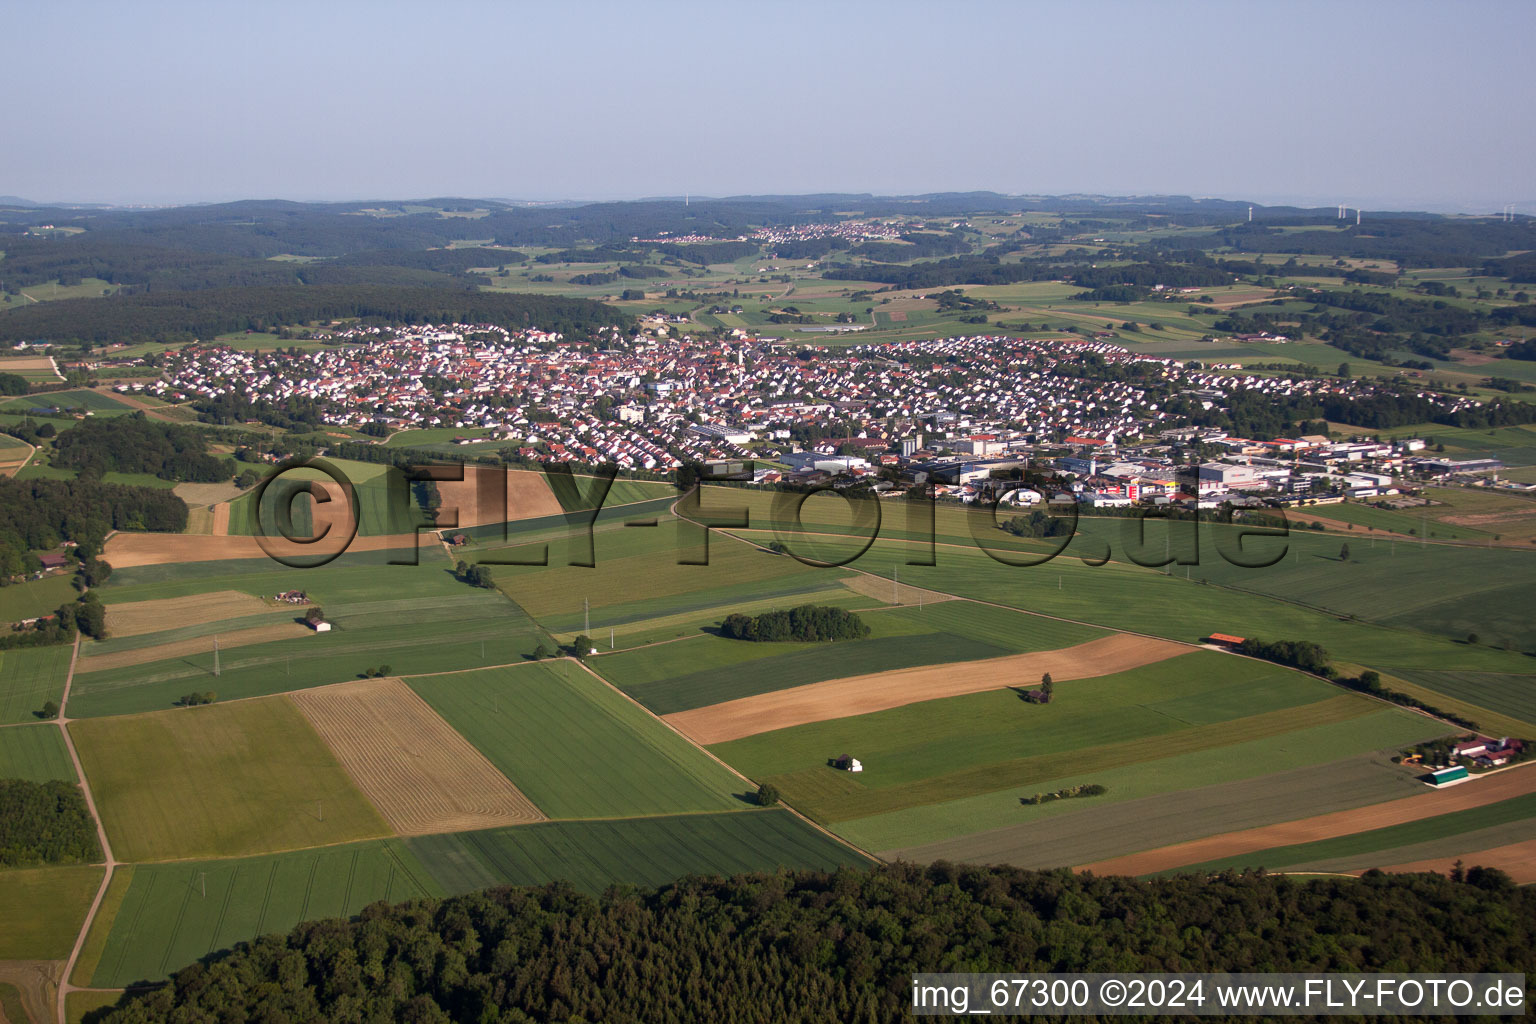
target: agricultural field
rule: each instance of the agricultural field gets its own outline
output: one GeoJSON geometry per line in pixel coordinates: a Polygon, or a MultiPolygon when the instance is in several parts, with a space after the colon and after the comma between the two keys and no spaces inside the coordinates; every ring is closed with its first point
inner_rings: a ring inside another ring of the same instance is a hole
{"type": "Polygon", "coordinates": [[[740,808],[745,783],[575,662],[559,661],[407,679],[410,687],[483,754],[547,816],[554,819],[624,817],[740,808]]]}
{"type": "Polygon", "coordinates": [[[613,884],[661,886],[685,874],[722,875],[752,871],[770,872],[781,866],[827,870],[870,863],[868,859],[783,810],[743,810],[732,812],[639,818],[626,820],[554,822],[531,826],[416,838],[406,843],[440,887],[451,894],[500,885],[538,885],[562,879],[594,895],[613,884]]]}
{"type": "Polygon", "coordinates": [[[415,835],[540,821],[544,816],[475,749],[399,679],[374,679],[349,682],[295,693],[290,696],[360,788],[399,835],[415,835]]]}
{"type": "Polygon", "coordinates": [[[24,466],[33,454],[34,449],[30,444],[8,435],[0,435],[0,475],[11,476],[24,466]]]}
{"type": "Polygon", "coordinates": [[[103,868],[91,865],[66,866],[0,870],[0,907],[4,907],[4,927],[0,929],[0,960],[61,960],[67,958],[102,878],[103,868]]]}
{"type": "Polygon", "coordinates": [[[46,414],[55,410],[67,412],[79,411],[96,416],[120,416],[134,412],[133,408],[108,394],[83,388],[48,392],[18,397],[0,402],[0,411],[16,413],[46,414]]]}
{"type": "Polygon", "coordinates": [[[22,648],[0,651],[0,724],[23,723],[38,721],[36,714],[49,699],[58,702],[62,695],[73,649],[69,644],[46,647],[22,648]]]}
{"type": "Polygon", "coordinates": [[[121,987],[141,981],[157,981],[206,954],[267,934],[284,932],[303,920],[354,915],[374,900],[398,901],[442,894],[425,869],[398,839],[326,847],[260,857],[136,865],[116,911],[108,920],[99,919],[90,939],[100,947],[99,960],[89,980],[93,987],[121,987]]]}
{"type": "Polygon", "coordinates": [[[72,782],[77,782],[76,774],[59,730],[55,725],[41,723],[36,725],[0,728],[0,779],[18,778],[41,782],[55,779],[72,782]]]}
{"type": "MultiPolygon", "coordinates": [[[[1031,824],[1065,814],[1094,814],[1115,804],[1251,778],[1300,769],[1346,756],[1363,756],[1446,732],[1444,725],[1352,694],[1284,668],[1210,652],[1197,651],[1130,671],[1058,683],[1054,700],[1045,706],[1022,701],[1015,687],[1038,685],[1038,678],[997,680],[997,689],[762,733],[710,747],[713,752],[755,780],[773,782],[791,803],[865,849],[911,851],[965,849],[974,844],[990,855],[1023,851],[1031,841],[1031,824]],[[1021,806],[1021,797],[1093,783],[1109,787],[1105,796],[1036,806],[1021,806]],[[829,766],[830,758],[848,752],[865,763],[862,774],[842,773],[829,766]]],[[[1089,830],[1090,841],[1108,836],[1089,830]]]]}
{"type": "Polygon", "coordinates": [[[388,826],[357,788],[319,736],[290,701],[279,697],[72,723],[70,727],[115,855],[127,862],[244,855],[334,843],[388,834],[388,826]]]}
{"type": "Polygon", "coordinates": [[[54,360],[47,356],[0,356],[0,372],[20,376],[31,383],[46,382],[58,382],[64,379],[57,371],[54,360]]]}

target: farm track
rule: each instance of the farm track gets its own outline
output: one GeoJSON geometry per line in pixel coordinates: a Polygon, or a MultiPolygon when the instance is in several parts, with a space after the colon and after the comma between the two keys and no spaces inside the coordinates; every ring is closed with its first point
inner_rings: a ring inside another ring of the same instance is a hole
{"type": "Polygon", "coordinates": [[[471,830],[541,821],[546,817],[481,754],[399,678],[338,683],[289,695],[358,785],[399,836],[471,830]]]}

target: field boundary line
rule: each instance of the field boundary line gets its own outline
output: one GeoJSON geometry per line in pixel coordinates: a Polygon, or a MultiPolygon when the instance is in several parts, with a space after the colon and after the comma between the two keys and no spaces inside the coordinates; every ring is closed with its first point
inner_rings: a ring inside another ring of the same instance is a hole
{"type": "MultiPolygon", "coordinates": [[[[633,705],[732,774],[750,787],[752,780],[683,733],[612,683],[578,658],[569,658],[583,670],[590,674],[605,686],[633,705]]],[[[885,863],[881,858],[831,831],[782,800],[779,805],[816,830],[875,864],[885,863]]]]}

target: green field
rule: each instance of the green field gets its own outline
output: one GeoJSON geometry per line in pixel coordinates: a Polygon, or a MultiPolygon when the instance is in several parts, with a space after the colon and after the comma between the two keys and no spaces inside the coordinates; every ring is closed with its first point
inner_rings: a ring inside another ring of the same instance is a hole
{"type": "Polygon", "coordinates": [[[52,408],[71,410],[83,409],[97,416],[127,415],[135,410],[110,395],[83,389],[72,389],[23,396],[0,402],[0,409],[9,412],[24,413],[52,408]]]}
{"type": "Polygon", "coordinates": [[[442,894],[423,867],[399,840],[383,840],[259,857],[136,866],[122,903],[113,919],[91,984],[96,987],[121,987],[137,981],[155,981],[208,954],[263,935],[285,932],[304,920],[352,916],[374,900],[398,901],[442,894]]]}
{"type": "MultiPolygon", "coordinates": [[[[1480,830],[1515,824],[1523,825],[1522,838],[1536,838],[1536,794],[1529,794],[1492,804],[1344,836],[1250,853],[1178,868],[1177,873],[1216,871],[1262,866],[1271,870],[1360,858],[1370,862],[1381,857],[1383,852],[1449,838],[1463,839],[1480,830]]],[[[1392,863],[1396,855],[1379,863],[1392,863]]],[[[1475,849],[1482,847],[1478,844],[1466,848],[1475,849]]],[[[1504,842],[1518,841],[1511,837],[1504,842]]]]}
{"type": "Polygon", "coordinates": [[[55,779],[73,782],[78,781],[61,733],[55,724],[0,728],[0,778],[19,778],[39,782],[55,779]]]}
{"type": "MultiPolygon", "coordinates": [[[[1300,737],[1293,732],[1281,738],[1209,752],[1220,759],[1197,755],[1181,767],[1148,761],[1129,769],[1084,772],[1082,778],[1106,785],[1110,792],[1101,797],[1027,807],[1019,805],[1014,793],[998,794],[992,799],[998,820],[1012,819],[1015,823],[885,850],[880,855],[923,863],[941,859],[970,863],[1006,863],[1042,869],[1076,865],[1212,835],[1417,795],[1423,790],[1412,772],[1391,764],[1386,754],[1361,755],[1343,760],[1285,769],[1279,745],[1300,737]],[[1179,773],[1187,784],[1206,777],[1225,781],[1142,795],[1152,784],[1177,785],[1179,773]]],[[[914,833],[930,831],[936,820],[931,808],[920,808],[880,822],[865,818],[848,824],[849,831],[879,842],[889,842],[903,824],[914,833]]],[[[987,820],[989,808],[980,808],[958,827],[972,827],[987,820]]],[[[1044,784],[1047,791],[1078,783],[1044,784]]],[[[955,803],[982,803],[981,797],[955,803]]]]}
{"type": "Polygon", "coordinates": [[[1536,676],[1469,671],[1443,671],[1400,669],[1400,674],[1406,679],[1439,693],[1515,717],[1529,723],[1536,723],[1536,676]]]}
{"type": "Polygon", "coordinates": [[[22,723],[38,721],[36,713],[48,699],[57,701],[61,698],[74,645],[61,644],[45,647],[12,649],[0,652],[0,723],[22,723]]]}
{"type": "Polygon", "coordinates": [[[149,600],[230,589],[265,596],[291,588],[305,589],[334,625],[331,633],[299,635],[220,651],[220,675],[213,676],[212,636],[240,619],[106,642],[102,649],[160,643],[191,636],[209,638],[203,651],[117,668],[77,673],[69,707],[73,716],[90,717],[162,709],[190,690],[212,689],[225,697],[257,696],[347,680],[384,663],[396,673],[419,674],[519,661],[548,637],[512,602],[500,593],[474,588],[454,579],[440,549],[424,547],[420,566],[361,565],[339,561],[315,570],[286,570],[273,562],[229,562],[229,574],[110,586],[102,592],[112,600],[149,600]]]}
{"type": "Polygon", "coordinates": [[[0,927],[0,960],[64,959],[68,957],[102,877],[104,868],[88,865],[0,870],[0,906],[3,910],[4,927],[0,927]]]}
{"type": "Polygon", "coordinates": [[[749,811],[587,822],[556,822],[494,830],[412,838],[405,842],[443,889],[452,894],[499,885],[534,885],[563,880],[593,894],[615,884],[662,886],[686,874],[723,875],[744,872],[770,872],[780,867],[828,870],[841,866],[869,864],[863,857],[783,810],[749,811]]]}
{"type": "Polygon", "coordinates": [[[410,679],[408,684],[551,818],[621,817],[739,808],[745,784],[626,698],[575,664],[565,661],[410,679]]]}
{"type": "Polygon", "coordinates": [[[813,682],[915,666],[982,659],[1014,653],[1067,647],[1106,635],[1100,630],[969,602],[956,601],[901,608],[882,609],[861,613],[872,629],[872,637],[835,644],[755,643],[727,639],[718,635],[596,659],[593,667],[659,715],[813,682]]]}
{"type": "Polygon", "coordinates": [[[131,861],[242,855],[333,843],[388,834],[388,827],[358,790],[302,714],[288,700],[279,697],[132,716],[72,722],[70,728],[116,856],[131,861]]]}
{"type": "Polygon", "coordinates": [[[61,605],[74,600],[78,595],[74,589],[72,575],[65,573],[26,582],[0,587],[0,624],[51,614],[61,605]]]}
{"type": "Polygon", "coordinates": [[[712,751],[752,778],[773,781],[793,805],[879,849],[909,846],[1031,819],[1044,808],[1021,808],[1018,797],[1115,775],[1117,799],[1233,779],[1230,759],[1214,752],[1286,736],[1278,749],[1306,748],[1308,759],[1283,765],[1289,768],[1445,732],[1443,726],[1353,695],[1290,670],[1207,652],[1197,652],[1116,675],[1058,683],[1056,700],[1045,706],[1024,703],[1012,689],[1001,689],[765,733],[711,747],[712,751]],[[828,759],[845,752],[861,758],[866,770],[857,776],[828,767],[828,759]],[[1181,778],[1182,765],[1206,764],[1203,772],[1181,778]],[[1081,762],[1084,751],[1092,751],[1092,767],[1081,762]],[[1386,715],[1381,729],[1371,720],[1386,715]],[[849,822],[878,818],[865,826],[849,822]],[[1147,762],[1167,762],[1151,770],[1147,762]]]}

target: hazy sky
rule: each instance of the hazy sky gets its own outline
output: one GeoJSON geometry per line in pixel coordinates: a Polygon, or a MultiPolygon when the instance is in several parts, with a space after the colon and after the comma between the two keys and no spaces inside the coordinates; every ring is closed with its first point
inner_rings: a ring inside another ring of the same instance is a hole
{"type": "Polygon", "coordinates": [[[0,192],[40,200],[160,203],[248,198],[343,199],[455,195],[542,199],[832,191],[891,193],[985,189],[1011,193],[1166,193],[1389,206],[1487,208],[1536,199],[1530,39],[1536,2],[1508,2],[1023,2],[837,3],[499,2],[89,3],[60,0],[11,8],[0,72],[9,117],[0,150],[0,192]]]}

